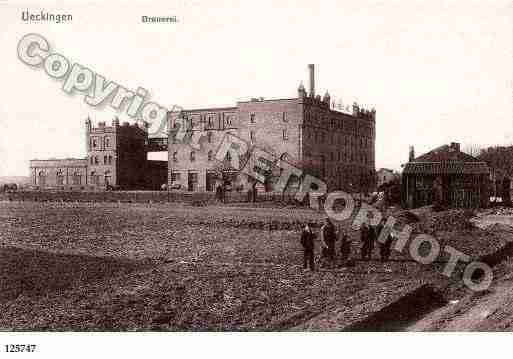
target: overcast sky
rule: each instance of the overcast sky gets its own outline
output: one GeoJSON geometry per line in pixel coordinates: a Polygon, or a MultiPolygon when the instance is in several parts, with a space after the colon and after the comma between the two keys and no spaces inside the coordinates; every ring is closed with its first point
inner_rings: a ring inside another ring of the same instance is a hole
{"type": "MultiPolygon", "coordinates": [[[[417,154],[451,141],[482,145],[513,144],[512,110],[513,36],[513,19],[511,1],[289,1],[185,1],[130,5],[112,0],[109,5],[59,1],[58,5],[0,0],[0,175],[27,175],[30,158],[83,157],[85,153],[84,120],[89,115],[93,121],[111,121],[116,112],[110,109],[97,109],[86,104],[83,94],[67,95],[62,91],[62,81],[53,80],[40,68],[31,68],[17,59],[16,50],[19,41],[26,33],[39,33],[49,41],[52,50],[134,91],[140,86],[150,91],[149,99],[169,108],[176,104],[187,108],[230,105],[254,97],[276,98],[295,97],[300,80],[307,84],[307,63],[316,63],[316,85],[318,94],[329,90],[333,98],[347,105],[354,101],[377,110],[376,166],[399,169],[407,159],[409,145],[414,145],[417,154]],[[20,20],[22,10],[73,14],[72,23],[25,23],[20,20]],[[140,21],[142,16],[176,16],[179,22],[174,24],[145,24],[140,21]]],[[[122,111],[119,115],[121,122],[128,117],[122,111]]]]}

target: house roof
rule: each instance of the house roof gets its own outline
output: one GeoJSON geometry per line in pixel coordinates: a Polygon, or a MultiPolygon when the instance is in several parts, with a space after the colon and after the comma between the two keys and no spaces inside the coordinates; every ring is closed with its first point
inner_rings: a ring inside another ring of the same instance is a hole
{"type": "Polygon", "coordinates": [[[472,156],[460,151],[458,147],[451,145],[443,145],[427,153],[422,155],[407,163],[404,168],[403,173],[408,174],[489,174],[489,169],[486,163],[472,156]]]}
{"type": "Polygon", "coordinates": [[[457,147],[449,145],[443,145],[432,150],[414,159],[412,162],[440,162],[449,161],[472,162],[482,162],[474,157],[470,155],[460,151],[457,147]]]}

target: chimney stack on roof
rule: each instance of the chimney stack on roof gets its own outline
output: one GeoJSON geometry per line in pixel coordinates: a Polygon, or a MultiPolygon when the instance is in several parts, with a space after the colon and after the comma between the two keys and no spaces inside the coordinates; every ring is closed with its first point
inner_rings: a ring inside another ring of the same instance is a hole
{"type": "Polygon", "coordinates": [[[315,79],[314,68],[314,64],[310,64],[308,65],[309,73],[309,96],[311,97],[315,97],[315,79]]]}
{"type": "Polygon", "coordinates": [[[455,142],[451,142],[450,147],[455,150],[458,151],[460,151],[460,143],[455,142]]]}
{"type": "Polygon", "coordinates": [[[412,162],[415,158],[414,146],[410,146],[409,149],[409,162],[412,162]]]}

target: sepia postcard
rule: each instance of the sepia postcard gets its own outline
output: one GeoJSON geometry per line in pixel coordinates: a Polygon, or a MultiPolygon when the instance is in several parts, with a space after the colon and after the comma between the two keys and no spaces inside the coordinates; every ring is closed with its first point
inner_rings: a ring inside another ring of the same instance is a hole
{"type": "Polygon", "coordinates": [[[513,332],[513,62],[513,4],[509,1],[407,0],[281,1],[187,0],[165,1],[0,1],[0,356],[23,352],[37,357],[104,356],[250,357],[343,355],[394,355],[398,347],[405,347],[400,356],[432,357],[430,350],[452,347],[457,356],[489,355],[488,348],[503,334],[488,337],[492,344],[475,347],[483,337],[468,332],[513,332]],[[423,335],[406,336],[390,332],[437,332],[435,342],[423,335]]]}

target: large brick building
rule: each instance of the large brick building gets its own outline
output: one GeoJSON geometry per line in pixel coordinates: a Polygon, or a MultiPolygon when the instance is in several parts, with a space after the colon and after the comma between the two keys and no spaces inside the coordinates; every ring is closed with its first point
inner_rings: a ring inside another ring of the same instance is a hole
{"type": "Polygon", "coordinates": [[[148,136],[146,126],[125,122],[120,124],[118,118],[114,119],[111,126],[107,126],[104,122],[99,122],[97,127],[93,127],[89,117],[85,123],[85,137],[87,153],[86,159],[61,159],[31,160],[30,165],[31,184],[40,189],[47,189],[51,188],[64,190],[87,189],[105,189],[110,186],[122,189],[159,189],[161,185],[167,181],[167,161],[147,161],[147,152],[148,136]]]}
{"type": "Polygon", "coordinates": [[[314,73],[313,65],[309,65],[310,75],[310,86],[308,95],[302,84],[298,88],[297,97],[284,99],[259,99],[237,102],[236,106],[231,107],[195,109],[169,113],[169,166],[168,185],[190,191],[212,191],[218,183],[224,183],[236,188],[243,188],[251,184],[251,180],[242,175],[230,170],[229,166],[221,168],[222,176],[219,176],[219,164],[215,159],[216,150],[226,133],[231,133],[250,143],[271,151],[275,156],[294,164],[305,172],[323,180],[328,184],[328,190],[341,189],[352,192],[367,191],[375,185],[375,110],[369,111],[362,109],[355,103],[350,114],[335,110],[331,103],[330,95],[326,93],[323,97],[315,94],[314,73]],[[181,123],[186,123],[188,132],[202,131],[202,137],[200,150],[192,148],[189,144],[176,140],[176,133],[181,123]]]}

